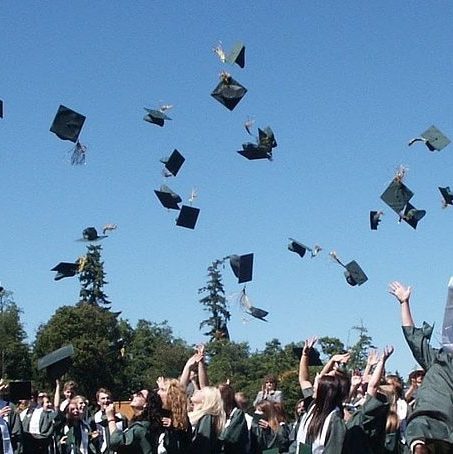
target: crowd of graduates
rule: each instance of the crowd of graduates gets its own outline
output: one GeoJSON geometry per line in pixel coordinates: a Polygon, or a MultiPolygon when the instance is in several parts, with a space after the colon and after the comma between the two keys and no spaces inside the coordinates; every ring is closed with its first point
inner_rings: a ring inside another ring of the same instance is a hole
{"type": "Polygon", "coordinates": [[[385,365],[394,348],[388,345],[382,352],[370,351],[365,369],[351,372],[348,368],[350,353],[339,353],[332,356],[314,377],[310,377],[310,361],[316,341],[315,337],[305,340],[299,364],[299,380],[301,395],[292,415],[288,417],[284,395],[278,388],[278,379],[271,375],[264,377],[262,386],[251,406],[244,393],[228,381],[214,386],[209,383],[204,346],[200,345],[188,360],[178,378],[158,377],[155,389],[139,389],[130,397],[128,417],[114,403],[114,397],[107,388],[98,389],[95,397],[97,408],[92,410],[88,399],[78,393],[75,381],[66,381],[61,390],[58,378],[53,399],[45,392],[38,392],[29,400],[12,403],[0,401],[0,454],[97,454],[101,453],[166,454],[304,454],[308,453],[343,454],[453,453],[452,354],[447,348],[433,349],[429,343],[432,328],[425,324],[420,329],[414,326],[409,304],[411,289],[393,281],[389,290],[400,303],[403,333],[414,356],[423,368],[409,375],[409,386],[405,388],[399,375],[386,374],[385,365]]]}

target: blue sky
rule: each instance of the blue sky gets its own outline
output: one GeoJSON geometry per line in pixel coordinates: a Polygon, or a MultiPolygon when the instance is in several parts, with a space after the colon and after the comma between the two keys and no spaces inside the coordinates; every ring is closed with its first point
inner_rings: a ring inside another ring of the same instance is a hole
{"type": "MultiPolygon", "coordinates": [[[[84,227],[114,222],[120,227],[103,244],[103,258],[109,283],[106,290],[116,309],[133,324],[141,317],[157,322],[168,320],[176,335],[194,343],[204,340],[197,324],[205,317],[196,291],[206,283],[207,268],[212,261],[230,254],[255,253],[254,279],[246,288],[254,304],[269,311],[268,324],[255,320],[244,323],[240,308],[232,302],[230,332],[234,341],[248,341],[254,350],[263,348],[266,341],[276,337],[284,344],[315,334],[356,340],[350,326],[364,323],[377,346],[393,343],[397,349],[388,366],[407,374],[415,364],[401,335],[398,304],[387,293],[387,284],[394,279],[414,285],[413,310],[416,321],[436,322],[435,335],[439,340],[448,280],[453,273],[451,232],[453,209],[442,210],[437,186],[453,185],[453,146],[432,154],[420,143],[408,149],[407,141],[434,124],[453,139],[452,104],[452,7],[449,1],[313,2],[121,1],[33,2],[2,1],[0,36],[1,50],[0,97],[4,102],[5,118],[0,121],[1,281],[24,311],[23,320],[31,341],[38,325],[47,321],[59,306],[77,302],[79,287],[77,278],[54,282],[50,269],[60,261],[72,261],[85,252],[84,244],[76,241],[84,227]],[[74,167],[67,162],[71,142],[61,141],[48,130],[60,103],[88,116],[80,138],[89,147],[86,166],[74,167]],[[401,163],[409,168],[405,184],[414,191],[413,205],[428,212],[415,231],[397,217],[379,198],[401,163]],[[174,226],[175,213],[162,208],[152,192],[165,182],[186,201],[195,186],[200,216],[195,231],[174,226]],[[278,142],[273,161],[247,161],[235,152],[249,139],[242,125],[252,115],[258,127],[271,126],[278,142]],[[224,69],[249,89],[232,113],[209,96],[224,69]],[[343,270],[327,256],[334,249],[344,262],[356,259],[370,278],[362,287],[351,287],[344,281],[343,270]],[[220,39],[227,50],[240,40],[246,44],[246,68],[222,65],[211,50],[220,39]],[[164,182],[159,161],[176,147],[187,159],[177,177],[164,182]],[[174,104],[164,129],[142,121],[144,107],[156,107],[160,102],[174,104]],[[318,257],[301,259],[287,250],[288,236],[325,249],[318,257]],[[375,209],[386,212],[377,231],[369,231],[368,212],[375,209]]],[[[228,267],[223,271],[227,295],[241,291],[228,267]]]]}

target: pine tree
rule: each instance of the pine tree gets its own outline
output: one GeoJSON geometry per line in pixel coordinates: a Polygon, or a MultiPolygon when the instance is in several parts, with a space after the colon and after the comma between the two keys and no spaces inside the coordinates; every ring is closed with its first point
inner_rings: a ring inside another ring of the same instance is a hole
{"type": "Polygon", "coordinates": [[[211,341],[216,341],[229,340],[229,335],[227,325],[231,315],[228,310],[225,295],[221,272],[219,268],[223,263],[225,259],[215,260],[208,268],[208,281],[206,286],[199,289],[198,294],[207,293],[204,297],[199,300],[204,307],[204,310],[211,314],[209,318],[204,320],[200,324],[200,330],[204,327],[210,327],[211,329],[203,334],[209,336],[211,341]]]}
{"type": "Polygon", "coordinates": [[[103,267],[105,263],[101,261],[101,257],[102,245],[87,245],[87,254],[83,259],[82,270],[79,277],[81,288],[79,296],[79,304],[89,304],[104,307],[110,309],[109,305],[111,304],[103,290],[104,285],[107,284],[106,277],[103,267]]]}

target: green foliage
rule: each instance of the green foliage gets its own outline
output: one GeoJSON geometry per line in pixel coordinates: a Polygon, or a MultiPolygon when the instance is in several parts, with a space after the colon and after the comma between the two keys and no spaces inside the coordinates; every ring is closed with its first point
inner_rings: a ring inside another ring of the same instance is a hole
{"type": "MultiPolygon", "coordinates": [[[[124,365],[124,359],[117,348],[117,341],[121,336],[117,319],[111,312],[95,305],[85,303],[74,306],[64,306],[58,309],[47,323],[39,327],[34,347],[34,356],[35,360],[67,344],[73,344],[75,351],[74,362],[66,377],[75,380],[79,386],[79,392],[92,397],[100,386],[109,387],[116,396],[126,385],[125,378],[122,369],[124,365]]],[[[35,377],[41,388],[52,389],[54,383],[50,383],[44,373],[40,373],[35,377]]]]}
{"type": "Polygon", "coordinates": [[[351,358],[349,362],[349,367],[351,370],[360,369],[364,369],[366,365],[367,361],[368,354],[368,350],[372,345],[372,338],[367,334],[368,332],[367,328],[363,326],[363,322],[358,326],[353,326],[352,329],[358,332],[359,336],[355,344],[352,345],[350,349],[351,354],[351,358]]]}
{"type": "Polygon", "coordinates": [[[84,259],[83,269],[80,274],[79,279],[81,284],[81,288],[79,296],[79,304],[83,304],[86,303],[94,305],[102,305],[106,307],[111,304],[103,290],[104,285],[107,284],[106,277],[103,267],[105,263],[101,261],[101,257],[102,245],[87,245],[87,253],[84,259]]]}
{"type": "Polygon", "coordinates": [[[200,304],[204,305],[204,310],[210,313],[210,317],[200,322],[200,329],[207,326],[211,329],[203,334],[210,337],[210,341],[224,341],[229,339],[227,324],[230,319],[231,314],[228,310],[221,273],[219,268],[223,263],[225,259],[220,260],[215,260],[208,268],[208,281],[206,286],[199,289],[198,294],[205,293],[206,295],[200,299],[200,304]]]}
{"type": "Polygon", "coordinates": [[[323,354],[328,358],[336,354],[341,353],[345,351],[345,347],[342,341],[335,337],[330,337],[326,336],[318,339],[318,343],[320,347],[323,354]]]}
{"type": "Polygon", "coordinates": [[[2,378],[15,379],[29,379],[31,376],[31,357],[28,344],[26,342],[26,334],[20,319],[21,311],[12,299],[12,292],[2,289],[0,292],[0,372],[2,378]]]}

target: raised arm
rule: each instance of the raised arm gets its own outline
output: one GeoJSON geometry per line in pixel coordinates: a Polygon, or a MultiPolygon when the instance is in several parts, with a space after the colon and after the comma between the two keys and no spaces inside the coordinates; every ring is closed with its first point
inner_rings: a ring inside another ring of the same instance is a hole
{"type": "Polygon", "coordinates": [[[394,350],[393,346],[385,346],[383,353],[379,359],[369,381],[367,389],[367,394],[372,395],[370,396],[376,397],[380,381],[383,375],[385,368],[385,364],[388,358],[390,357],[394,350]]]}
{"type": "Polygon", "coordinates": [[[414,327],[414,322],[411,313],[409,300],[411,295],[411,286],[407,287],[399,282],[395,281],[389,284],[389,293],[395,296],[400,303],[401,311],[401,318],[402,326],[409,327],[414,327]]]}
{"type": "Polygon", "coordinates": [[[199,360],[198,363],[198,376],[199,384],[201,389],[207,386],[209,386],[209,382],[206,365],[205,360],[205,346],[202,344],[197,347],[198,349],[199,360]]]}
{"type": "Polygon", "coordinates": [[[55,382],[56,384],[54,398],[54,410],[58,412],[60,405],[60,380],[57,378],[55,382]]]}
{"type": "Polygon", "coordinates": [[[326,375],[327,374],[332,370],[339,364],[345,364],[350,360],[350,356],[351,356],[349,352],[342,354],[337,354],[333,355],[330,359],[324,366],[319,375],[320,376],[326,375]]]}
{"type": "Polygon", "coordinates": [[[201,358],[198,352],[194,354],[187,360],[187,361],[181,374],[180,378],[180,382],[185,388],[188,386],[190,379],[190,371],[192,367],[193,366],[198,363],[198,362],[201,358]]]}
{"type": "Polygon", "coordinates": [[[310,337],[305,341],[300,361],[299,368],[299,382],[302,390],[312,387],[312,385],[309,379],[309,351],[315,344],[318,338],[314,337],[310,337]]]}

